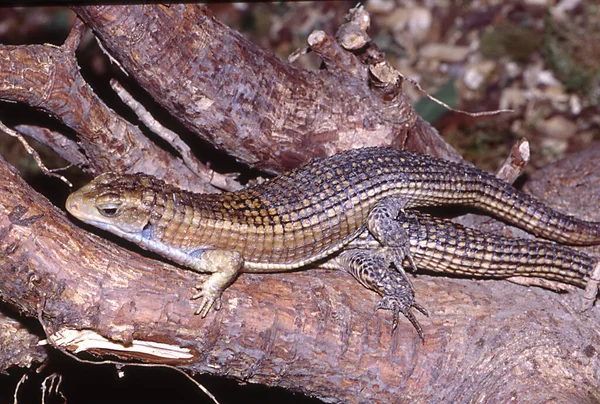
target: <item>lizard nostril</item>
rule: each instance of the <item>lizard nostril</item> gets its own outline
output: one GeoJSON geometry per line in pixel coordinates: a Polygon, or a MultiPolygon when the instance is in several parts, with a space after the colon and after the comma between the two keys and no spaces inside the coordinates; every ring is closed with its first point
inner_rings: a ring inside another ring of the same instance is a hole
{"type": "Polygon", "coordinates": [[[66,209],[71,213],[80,211],[80,207],[78,198],[72,196],[75,194],[71,194],[67,199],[65,205],[66,209]]]}

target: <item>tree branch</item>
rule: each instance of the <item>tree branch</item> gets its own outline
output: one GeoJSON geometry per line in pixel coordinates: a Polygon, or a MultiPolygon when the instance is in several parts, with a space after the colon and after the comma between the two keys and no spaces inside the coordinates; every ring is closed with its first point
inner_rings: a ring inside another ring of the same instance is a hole
{"type": "MultiPolygon", "coordinates": [[[[110,354],[120,359],[173,365],[188,372],[224,375],[240,381],[284,387],[333,402],[371,402],[416,401],[482,401],[491,396],[500,401],[582,400],[598,394],[600,363],[595,347],[600,343],[598,312],[576,313],[582,294],[561,295],[538,289],[526,289],[506,282],[461,280],[416,274],[417,300],[431,311],[431,317],[420,320],[427,336],[423,345],[409,323],[403,321],[392,336],[389,312],[372,312],[378,298],[345,273],[316,270],[277,274],[243,274],[224,294],[223,308],[204,319],[193,315],[197,304],[189,299],[202,275],[137,254],[134,245],[122,248],[71,223],[62,211],[31,189],[5,162],[0,160],[0,296],[25,316],[41,320],[49,344],[72,353],[84,350],[101,359],[110,354]]],[[[399,86],[390,81],[374,87],[362,56],[380,64],[382,54],[369,44],[362,54],[346,53],[327,35],[310,38],[331,69],[310,73],[284,63],[215,20],[205,8],[192,5],[74,8],[119,62],[160,103],[192,131],[249,164],[274,171],[350,147],[395,144],[436,155],[458,157],[413,111],[399,86]]],[[[47,110],[77,132],[91,171],[147,171],[186,188],[200,189],[205,182],[189,172],[183,162],[151,143],[142,133],[103,104],[79,75],[73,52],[82,28],[78,25],[63,47],[41,46],[0,46],[0,99],[19,101],[47,110]]],[[[68,141],[63,152],[81,162],[68,141]]]]}
{"type": "MultiPolygon", "coordinates": [[[[99,99],[80,74],[73,49],[67,46],[59,47],[44,45],[12,46],[0,45],[0,100],[22,102],[41,109],[50,113],[77,133],[89,165],[82,167],[92,174],[97,174],[109,171],[153,173],[187,189],[215,191],[186,167],[181,160],[171,155],[151,142],[139,129],[118,115],[99,99]]],[[[61,153],[69,160],[77,160],[79,156],[67,157],[71,149],[65,148],[61,153]]]]}
{"type": "Polygon", "coordinates": [[[140,256],[70,224],[63,213],[30,188],[2,161],[0,174],[0,295],[27,316],[43,318],[48,340],[72,352],[84,349],[100,358],[111,353],[124,360],[133,359],[151,363],[168,363],[189,371],[225,375],[247,382],[281,386],[328,400],[390,402],[401,393],[409,402],[437,397],[473,397],[493,391],[500,400],[515,393],[522,397],[580,396],[597,381],[591,375],[598,374],[600,363],[579,345],[582,338],[593,346],[599,340],[596,330],[600,319],[590,317],[583,323],[572,307],[578,296],[563,297],[547,291],[526,289],[504,282],[482,281],[476,282],[419,276],[415,282],[419,301],[431,310],[432,316],[422,321],[427,337],[423,346],[408,322],[403,322],[392,336],[389,313],[372,313],[378,297],[361,287],[349,274],[317,270],[285,274],[243,275],[225,292],[223,308],[204,319],[194,315],[195,303],[189,300],[200,275],[140,256]],[[94,342],[101,336],[128,351],[94,342]],[[564,374],[578,375],[581,380],[564,379],[564,374]],[[165,344],[149,351],[148,342],[165,344]],[[535,361],[535,371],[520,373],[535,361]]]}
{"type": "Polygon", "coordinates": [[[327,156],[348,148],[372,145],[405,145],[411,149],[457,160],[461,157],[445,143],[433,128],[418,116],[401,90],[392,98],[371,89],[366,65],[357,63],[354,54],[345,53],[353,69],[347,70],[336,69],[311,72],[294,67],[255,45],[214,18],[206,7],[196,5],[144,6],[85,6],[73,8],[100,39],[105,47],[155,100],[192,131],[207,141],[252,166],[274,172],[299,165],[310,158],[327,156]],[[360,65],[362,73],[357,75],[355,69],[360,65]]]}

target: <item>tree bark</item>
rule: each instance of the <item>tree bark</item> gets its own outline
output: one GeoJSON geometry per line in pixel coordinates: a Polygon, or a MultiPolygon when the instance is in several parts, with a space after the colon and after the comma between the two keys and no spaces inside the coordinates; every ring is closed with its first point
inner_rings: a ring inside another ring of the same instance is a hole
{"type": "Polygon", "coordinates": [[[73,7],[80,18],[91,27],[107,49],[154,99],[194,133],[244,162],[258,168],[274,172],[296,166],[314,157],[324,157],[348,148],[372,145],[403,145],[421,151],[458,159],[458,155],[443,142],[435,130],[419,118],[402,92],[392,97],[387,91],[374,91],[369,85],[367,67],[357,62],[357,57],[334,45],[335,40],[327,37],[320,42],[320,49],[331,62],[326,70],[310,72],[281,61],[271,53],[258,47],[215,19],[207,8],[192,5],[157,6],[73,7]]]}
{"type": "Polygon", "coordinates": [[[148,258],[115,245],[72,224],[64,214],[24,183],[17,173],[3,162],[0,166],[0,282],[3,299],[25,315],[41,319],[49,343],[70,353],[85,350],[101,358],[112,355],[121,359],[173,365],[191,372],[224,375],[241,381],[283,387],[332,402],[352,402],[477,401],[493,395],[500,402],[518,397],[521,402],[570,398],[574,403],[598,394],[599,362],[597,356],[599,318],[597,312],[578,313],[580,294],[564,295],[495,281],[472,281],[420,275],[414,280],[419,302],[429,309],[432,316],[420,319],[427,335],[423,345],[409,323],[403,321],[392,335],[390,316],[384,312],[372,313],[378,297],[360,286],[349,274],[314,269],[290,274],[243,274],[224,294],[223,308],[204,319],[194,315],[193,287],[203,276],[148,258]],[[99,335],[115,343],[110,349],[95,342],[99,335]],[[147,342],[163,343],[162,349],[147,350],[147,342]]]}
{"type": "MultiPolygon", "coordinates": [[[[0,161],[0,289],[2,300],[25,316],[39,319],[49,344],[72,354],[84,350],[98,357],[171,365],[192,373],[209,373],[247,382],[283,387],[331,402],[428,402],[518,401],[523,402],[556,401],[591,402],[600,396],[599,318],[597,310],[579,314],[580,293],[564,295],[500,281],[467,280],[417,274],[414,281],[418,300],[432,315],[419,319],[427,336],[423,344],[408,322],[402,321],[393,335],[389,313],[372,311],[379,297],[359,285],[349,274],[317,269],[283,274],[244,274],[224,293],[223,308],[203,319],[193,314],[197,304],[189,299],[203,276],[158,260],[128,244],[121,247],[82,228],[25,183],[4,161],[0,161]]],[[[384,90],[371,87],[366,62],[339,48],[325,36],[319,43],[324,56],[345,55],[335,63],[330,57],[326,71],[305,72],[277,59],[215,20],[206,9],[191,5],[189,6],[73,7],[111,53],[151,96],[197,135],[252,166],[275,172],[310,158],[332,154],[341,149],[372,144],[402,146],[447,157],[458,156],[414,112],[400,90],[388,84],[384,90]]],[[[148,171],[187,188],[212,187],[177,158],[159,149],[102,103],[78,75],[74,54],[78,35],[75,31],[62,48],[44,46],[0,47],[0,74],[12,81],[0,80],[0,99],[18,100],[47,110],[77,131],[91,174],[111,169],[148,171]],[[26,75],[19,72],[19,66],[32,68],[26,75]],[[42,78],[42,66],[53,71],[42,78]]],[[[600,173],[599,151],[569,166],[577,172],[600,173]]],[[[594,208],[586,218],[600,220],[594,208]]],[[[600,195],[591,185],[585,192],[600,195]]]]}

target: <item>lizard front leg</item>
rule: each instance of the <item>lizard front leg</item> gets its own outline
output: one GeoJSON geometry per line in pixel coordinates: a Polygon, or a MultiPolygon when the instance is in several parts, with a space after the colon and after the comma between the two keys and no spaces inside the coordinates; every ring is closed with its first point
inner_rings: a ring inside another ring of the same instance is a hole
{"type": "Polygon", "coordinates": [[[383,299],[377,303],[376,309],[383,309],[392,311],[393,319],[392,332],[396,329],[400,312],[409,320],[416,330],[419,336],[423,341],[424,337],[422,329],[411,310],[413,308],[428,316],[427,310],[415,301],[412,285],[407,280],[405,274],[392,268],[389,256],[385,251],[365,249],[350,249],[344,251],[322,266],[328,268],[345,270],[351,274],[365,287],[378,293],[383,299]]]}
{"type": "Polygon", "coordinates": [[[225,288],[233,282],[241,270],[243,265],[243,259],[238,252],[221,250],[205,250],[199,256],[192,259],[187,263],[195,270],[199,272],[208,272],[212,273],[206,281],[196,286],[198,292],[191,299],[201,299],[199,307],[195,313],[205,317],[214,305],[215,310],[219,310],[221,306],[221,296],[225,288]]]}

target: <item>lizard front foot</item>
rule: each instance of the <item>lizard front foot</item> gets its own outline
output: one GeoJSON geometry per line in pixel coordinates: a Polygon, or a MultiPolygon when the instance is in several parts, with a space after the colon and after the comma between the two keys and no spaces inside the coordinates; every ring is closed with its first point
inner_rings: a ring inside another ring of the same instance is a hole
{"type": "Polygon", "coordinates": [[[200,304],[198,308],[195,312],[196,315],[200,315],[204,318],[210,311],[213,306],[215,310],[220,310],[221,306],[221,300],[222,290],[214,287],[206,282],[195,286],[198,291],[193,297],[192,295],[192,300],[200,299],[200,304]]]}
{"type": "Polygon", "coordinates": [[[200,299],[200,305],[194,314],[204,317],[208,314],[213,307],[218,311],[221,306],[221,297],[223,290],[231,284],[241,269],[244,261],[238,252],[225,250],[207,250],[200,253],[198,257],[195,257],[194,268],[199,272],[213,272],[205,282],[196,286],[197,292],[191,299],[200,299]]]}

